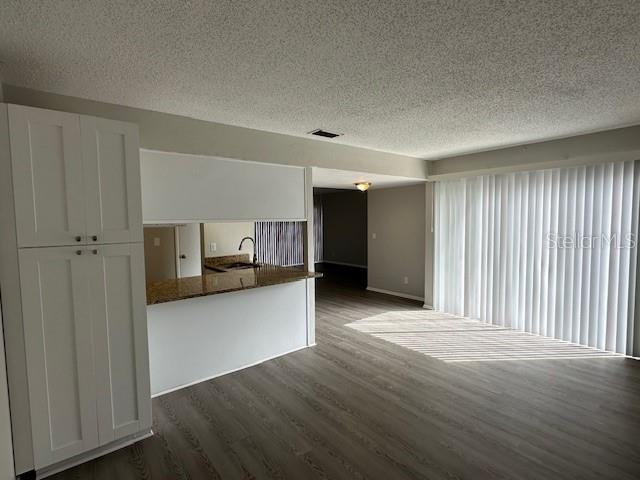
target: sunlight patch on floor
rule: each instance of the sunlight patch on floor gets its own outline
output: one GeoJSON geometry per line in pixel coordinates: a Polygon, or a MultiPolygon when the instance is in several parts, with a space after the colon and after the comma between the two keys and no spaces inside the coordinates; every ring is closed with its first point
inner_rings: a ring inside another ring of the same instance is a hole
{"type": "Polygon", "coordinates": [[[515,360],[595,358],[624,357],[622,355],[604,351],[547,337],[541,336],[452,315],[424,310],[426,311],[389,312],[370,317],[347,324],[346,326],[355,330],[438,359],[447,362],[507,361],[515,360]]]}

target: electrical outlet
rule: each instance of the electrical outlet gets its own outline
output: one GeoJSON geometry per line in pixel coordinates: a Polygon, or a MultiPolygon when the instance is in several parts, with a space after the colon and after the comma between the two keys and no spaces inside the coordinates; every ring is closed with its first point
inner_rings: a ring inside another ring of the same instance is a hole
{"type": "Polygon", "coordinates": [[[377,238],[377,234],[376,233],[372,233],[372,239],[376,240],[375,239],[377,238]]]}
{"type": "Polygon", "coordinates": [[[403,282],[404,280],[404,284],[406,285],[409,284],[409,278],[406,276],[405,275],[403,282]]]}
{"type": "Polygon", "coordinates": [[[216,251],[217,247],[216,242],[210,242],[209,246],[209,250],[211,254],[212,253],[216,251]]]}
{"type": "Polygon", "coordinates": [[[153,241],[153,245],[156,247],[160,246],[160,238],[158,237],[154,237],[153,241]]]}

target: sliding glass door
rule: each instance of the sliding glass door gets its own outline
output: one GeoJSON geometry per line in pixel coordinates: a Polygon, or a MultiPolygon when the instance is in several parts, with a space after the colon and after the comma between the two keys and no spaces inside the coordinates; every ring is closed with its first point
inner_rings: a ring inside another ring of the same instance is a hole
{"type": "Polygon", "coordinates": [[[638,193],[640,168],[636,161],[484,176],[439,182],[435,186],[435,262],[434,309],[483,320],[490,323],[621,353],[638,355],[637,332],[634,328],[636,272],[636,239],[638,227],[638,193]]]}

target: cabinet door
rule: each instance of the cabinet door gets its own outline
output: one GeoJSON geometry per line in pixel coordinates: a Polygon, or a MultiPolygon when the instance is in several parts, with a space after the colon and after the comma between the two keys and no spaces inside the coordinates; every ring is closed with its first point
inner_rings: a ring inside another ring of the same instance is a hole
{"type": "Polygon", "coordinates": [[[24,331],[35,468],[39,469],[99,446],[96,420],[95,381],[93,366],[92,333],[88,297],[86,252],[69,247],[22,249],[19,256],[24,331]]]}
{"type": "Polygon", "coordinates": [[[140,169],[138,129],[133,124],[85,116],[80,116],[87,207],[86,220],[88,244],[143,242],[140,169]]]}
{"type": "Polygon", "coordinates": [[[13,105],[8,106],[10,129],[11,161],[15,203],[18,247],[69,245],[84,242],[85,228],[85,196],[83,184],[79,115],[13,105]]]}
{"type": "Polygon", "coordinates": [[[147,336],[145,283],[144,278],[144,252],[142,244],[124,244],[120,245],[98,245],[89,255],[91,276],[89,284],[93,323],[97,386],[99,439],[101,445],[151,427],[151,407],[147,336]]]}

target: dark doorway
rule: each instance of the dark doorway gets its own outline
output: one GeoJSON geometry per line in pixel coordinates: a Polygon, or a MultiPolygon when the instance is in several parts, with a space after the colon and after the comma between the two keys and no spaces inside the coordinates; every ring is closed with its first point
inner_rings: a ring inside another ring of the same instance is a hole
{"type": "Polygon", "coordinates": [[[315,230],[316,238],[316,270],[324,273],[327,278],[334,282],[348,284],[366,289],[367,279],[367,194],[359,191],[336,189],[314,188],[314,205],[316,226],[315,230]]]}

